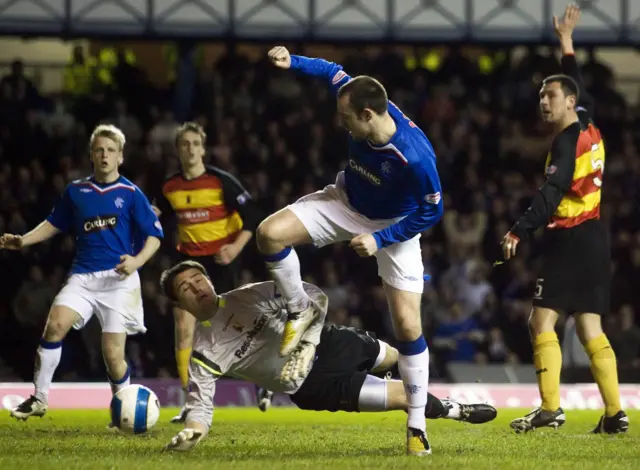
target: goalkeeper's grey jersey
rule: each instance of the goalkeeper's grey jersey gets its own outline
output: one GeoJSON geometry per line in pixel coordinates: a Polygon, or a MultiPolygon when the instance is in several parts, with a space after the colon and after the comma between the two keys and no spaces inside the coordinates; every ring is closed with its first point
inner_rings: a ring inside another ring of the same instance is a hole
{"type": "MultiPolygon", "coordinates": [[[[279,350],[287,314],[285,301],[277,291],[274,282],[263,282],[246,285],[219,296],[217,309],[211,319],[196,325],[189,371],[189,390],[186,404],[189,411],[188,418],[209,426],[212,418],[215,381],[223,375],[248,381],[277,392],[295,393],[302,384],[303,380],[285,385],[280,382],[279,377],[287,358],[280,357],[279,350]]],[[[311,284],[303,283],[304,289],[320,310],[320,315],[303,336],[302,340],[318,345],[328,306],[328,298],[319,288],[311,284]]]]}

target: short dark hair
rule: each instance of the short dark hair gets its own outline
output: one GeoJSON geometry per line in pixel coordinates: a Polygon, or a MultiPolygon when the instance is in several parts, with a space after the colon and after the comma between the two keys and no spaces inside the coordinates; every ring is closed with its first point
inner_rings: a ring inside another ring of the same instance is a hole
{"type": "Polygon", "coordinates": [[[203,127],[199,124],[195,122],[184,122],[181,126],[176,129],[174,143],[177,148],[180,140],[184,133],[189,132],[193,132],[197,134],[201,137],[203,145],[206,143],[206,139],[207,135],[203,127]]]}
{"type": "Polygon", "coordinates": [[[173,286],[176,276],[189,269],[198,269],[205,277],[209,278],[206,270],[204,266],[196,261],[185,260],[162,272],[160,279],[160,285],[165,295],[174,302],[178,301],[174,285],[173,286]]]}
{"type": "Polygon", "coordinates": [[[576,97],[576,103],[579,99],[579,87],[576,81],[571,77],[567,75],[561,74],[556,74],[547,77],[543,80],[542,84],[543,86],[552,83],[559,82],[565,96],[572,96],[572,95],[576,97]]]}
{"type": "Polygon", "coordinates": [[[373,110],[377,115],[382,115],[387,111],[388,105],[388,98],[386,90],[380,82],[372,77],[368,76],[358,76],[343,85],[339,88],[337,96],[340,98],[348,93],[349,97],[350,107],[359,115],[367,108],[373,110]]]}

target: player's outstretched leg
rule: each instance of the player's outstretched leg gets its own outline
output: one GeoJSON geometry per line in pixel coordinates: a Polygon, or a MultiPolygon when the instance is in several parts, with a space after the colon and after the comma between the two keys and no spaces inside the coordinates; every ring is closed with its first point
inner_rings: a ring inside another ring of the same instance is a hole
{"type": "Polygon", "coordinates": [[[37,352],[36,363],[34,377],[35,393],[11,411],[11,416],[17,419],[25,420],[31,416],[44,416],[47,410],[48,395],[55,371],[59,364],[61,357],[62,341],[79,316],[75,311],[65,306],[57,305],[52,307],[37,352]]]}
{"type": "Polygon", "coordinates": [[[391,286],[385,282],[384,287],[392,317],[396,336],[398,340],[397,348],[399,353],[398,368],[406,391],[408,409],[407,432],[407,454],[421,456],[430,454],[431,450],[426,433],[426,424],[424,419],[428,393],[429,365],[429,353],[426,341],[422,334],[420,311],[421,294],[414,292],[404,291],[391,286]]]}
{"type": "Polygon", "coordinates": [[[266,412],[270,406],[274,394],[275,393],[264,388],[260,387],[256,385],[256,400],[258,408],[263,412],[266,412]]]}
{"type": "Polygon", "coordinates": [[[629,425],[629,419],[622,409],[620,399],[616,357],[607,337],[602,330],[600,315],[589,313],[575,314],[577,333],[591,362],[590,368],[598,387],[605,405],[605,412],[592,432],[613,434],[627,432],[629,425]]]}
{"type": "MultiPolygon", "coordinates": [[[[369,407],[371,411],[382,411],[400,409],[407,411],[406,394],[401,380],[392,380],[392,373],[388,370],[397,363],[399,355],[398,351],[383,341],[377,339],[380,349],[376,362],[371,372],[376,373],[387,371],[384,383],[384,393],[381,389],[380,381],[376,378],[365,380],[359,396],[361,406],[369,407]],[[382,396],[387,397],[384,401],[374,398],[382,396]]],[[[472,424],[482,424],[494,420],[497,415],[497,411],[494,407],[487,404],[463,404],[447,399],[442,400],[428,392],[424,416],[428,419],[451,419],[472,424]]]]}
{"type": "MultiPolygon", "coordinates": [[[[397,410],[408,412],[407,398],[402,381],[390,379],[383,380],[371,375],[367,375],[359,392],[358,405],[358,410],[362,412],[377,412],[397,410]]],[[[475,424],[482,424],[493,420],[497,415],[497,410],[492,406],[485,404],[463,404],[450,400],[442,400],[428,392],[427,403],[424,418],[429,419],[448,419],[475,424]]]]}
{"type": "Polygon", "coordinates": [[[557,429],[564,424],[566,417],[560,405],[560,377],[562,361],[562,356],[558,338],[554,330],[558,315],[554,310],[535,306],[529,318],[529,326],[533,343],[533,359],[542,403],[540,407],[523,417],[513,420],[509,425],[517,432],[524,432],[544,427],[550,427],[557,429]]]}
{"type": "Polygon", "coordinates": [[[286,356],[297,347],[302,336],[317,316],[317,310],[310,300],[304,289],[301,276],[299,258],[292,246],[304,243],[310,243],[311,239],[306,229],[297,217],[289,209],[283,209],[264,220],[257,229],[257,244],[269,271],[279,291],[286,301],[289,313],[288,319],[285,326],[280,349],[280,355],[286,356]]]}

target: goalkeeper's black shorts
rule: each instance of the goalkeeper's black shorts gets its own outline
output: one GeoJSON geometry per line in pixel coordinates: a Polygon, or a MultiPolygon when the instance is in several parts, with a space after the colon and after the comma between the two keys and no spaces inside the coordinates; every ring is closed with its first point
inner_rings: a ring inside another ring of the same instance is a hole
{"type": "Polygon", "coordinates": [[[362,330],[333,325],[325,325],[321,334],[321,340],[316,350],[316,358],[309,374],[300,388],[296,393],[290,396],[292,402],[302,409],[320,411],[358,411],[358,402],[360,391],[367,375],[374,365],[380,351],[380,345],[374,333],[362,330]]]}

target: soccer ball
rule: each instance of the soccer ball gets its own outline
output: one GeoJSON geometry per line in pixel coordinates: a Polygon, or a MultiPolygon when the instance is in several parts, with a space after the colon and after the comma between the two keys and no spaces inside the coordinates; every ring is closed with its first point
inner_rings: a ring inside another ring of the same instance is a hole
{"type": "Polygon", "coordinates": [[[122,432],[129,434],[143,434],[152,428],[158,422],[160,411],[160,407],[158,399],[155,393],[150,389],[141,385],[135,384],[126,387],[118,391],[113,397],[110,404],[111,423],[122,432]]]}

